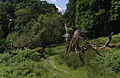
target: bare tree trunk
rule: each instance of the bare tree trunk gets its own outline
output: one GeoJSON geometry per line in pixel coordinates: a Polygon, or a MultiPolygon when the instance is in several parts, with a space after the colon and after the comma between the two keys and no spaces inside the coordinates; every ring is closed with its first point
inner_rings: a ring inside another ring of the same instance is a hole
{"type": "Polygon", "coordinates": [[[68,52],[70,41],[70,34],[69,34],[67,25],[65,23],[65,27],[66,33],[64,36],[66,41],[65,52],[66,55],[68,52]]]}
{"type": "Polygon", "coordinates": [[[76,53],[80,52],[78,51],[79,43],[79,39],[80,31],[78,30],[77,29],[74,33],[74,34],[71,41],[69,45],[68,54],[72,49],[76,51],[76,53]]]}

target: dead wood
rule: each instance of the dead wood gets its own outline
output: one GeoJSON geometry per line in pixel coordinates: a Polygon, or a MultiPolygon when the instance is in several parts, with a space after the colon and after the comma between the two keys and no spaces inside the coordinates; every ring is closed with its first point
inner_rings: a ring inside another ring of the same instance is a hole
{"type": "Polygon", "coordinates": [[[39,59],[41,55],[44,55],[42,54],[46,51],[45,50],[42,46],[37,52],[38,52],[38,57],[39,59]]]}
{"type": "Polygon", "coordinates": [[[71,40],[70,37],[70,33],[68,32],[68,28],[66,24],[65,23],[65,28],[66,34],[65,34],[61,37],[65,37],[66,44],[65,48],[66,46],[65,50],[65,54],[69,53],[68,52],[70,41],[71,40]]]}
{"type": "MultiPolygon", "coordinates": [[[[84,30],[79,30],[77,29],[74,33],[71,40],[70,39],[69,37],[71,36],[67,35],[65,35],[66,41],[66,46],[65,53],[67,54],[71,53],[69,52],[72,51],[72,50],[76,52],[78,55],[78,56],[84,66],[84,59],[82,57],[85,53],[87,50],[91,49],[95,51],[99,56],[104,56],[102,54],[97,51],[97,45],[95,44],[93,44],[89,42],[85,43],[80,46],[79,47],[79,42],[81,38],[82,36],[82,38],[86,36],[84,35],[88,32],[87,31],[83,29],[84,30]]],[[[106,43],[105,46],[109,46],[108,45],[112,39],[112,32],[110,36],[109,35],[109,39],[106,43]]],[[[68,34],[67,28],[65,25],[66,33],[67,34],[68,34]]]]}
{"type": "Polygon", "coordinates": [[[6,52],[7,51],[9,54],[13,54],[12,53],[11,47],[7,47],[3,45],[1,46],[0,47],[0,48],[4,48],[6,52]]]}
{"type": "Polygon", "coordinates": [[[10,54],[15,54],[11,52],[15,49],[17,48],[13,46],[14,41],[15,40],[11,39],[11,43],[8,45],[3,45],[3,43],[1,47],[0,45],[0,48],[4,48],[6,53],[7,52],[10,54]]]}
{"type": "Polygon", "coordinates": [[[87,30],[83,29],[81,30],[77,29],[74,33],[69,45],[70,46],[66,48],[68,48],[67,54],[68,53],[72,50],[74,50],[77,54],[79,51],[79,42],[81,38],[85,37],[85,35],[87,32],[87,30]]]}
{"type": "Polygon", "coordinates": [[[109,44],[108,46],[111,48],[116,47],[120,48],[120,43],[116,43],[118,44],[109,44]]]}
{"type": "Polygon", "coordinates": [[[111,33],[108,37],[108,39],[104,46],[100,47],[100,50],[106,48],[104,47],[109,46],[110,41],[111,43],[113,32],[111,32],[111,33]]]}
{"type": "Polygon", "coordinates": [[[72,50],[72,49],[76,51],[76,53],[78,53],[78,49],[77,51],[79,44],[79,39],[80,31],[78,30],[77,29],[74,33],[74,34],[71,41],[69,46],[68,53],[72,50]]]}
{"type": "Polygon", "coordinates": [[[78,53],[79,58],[84,66],[84,59],[82,57],[86,52],[86,51],[90,49],[95,51],[99,56],[103,56],[104,58],[104,55],[99,52],[98,51],[96,47],[97,46],[89,42],[87,42],[85,43],[80,46],[80,49],[78,53]]]}

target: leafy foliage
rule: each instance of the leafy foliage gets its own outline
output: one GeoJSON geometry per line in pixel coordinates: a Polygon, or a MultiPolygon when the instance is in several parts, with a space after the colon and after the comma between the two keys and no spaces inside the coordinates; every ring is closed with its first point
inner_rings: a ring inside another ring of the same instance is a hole
{"type": "Polygon", "coordinates": [[[120,72],[120,68],[119,70],[120,66],[120,63],[119,65],[120,61],[120,57],[119,50],[118,52],[119,48],[118,50],[117,49],[115,49],[116,51],[113,52],[115,53],[109,53],[105,56],[107,57],[102,58],[100,57],[96,57],[94,64],[96,65],[100,65],[98,66],[103,69],[104,71],[108,71],[111,72],[109,71],[114,72],[118,72],[116,73],[120,72]]]}
{"type": "Polygon", "coordinates": [[[0,1],[0,29],[1,29],[3,33],[3,36],[5,39],[7,35],[13,31],[14,25],[14,17],[15,19],[14,11],[15,9],[14,4],[8,3],[9,2],[4,3],[0,1]]]}
{"type": "Polygon", "coordinates": [[[24,44],[28,42],[30,43],[26,45],[26,47],[35,48],[35,47],[44,46],[52,43],[56,44],[55,43],[63,42],[62,41],[61,35],[63,34],[63,27],[62,27],[64,22],[63,21],[62,17],[57,14],[52,14],[54,15],[40,15],[38,18],[37,22],[33,22],[35,23],[31,22],[27,23],[27,26],[19,36],[18,32],[14,32],[14,33],[8,35],[7,40],[8,43],[11,38],[14,40],[14,45],[18,47],[20,47],[24,45],[24,44]]]}
{"type": "Polygon", "coordinates": [[[67,9],[64,15],[64,16],[66,19],[66,23],[68,26],[73,28],[73,30],[75,30],[75,26],[76,12],[76,7],[75,9],[76,5],[76,1],[78,0],[69,0],[69,3],[67,5],[67,9]]]}
{"type": "Polygon", "coordinates": [[[18,0],[20,1],[12,0],[6,0],[4,1],[0,1],[0,36],[6,38],[6,42],[9,43],[13,42],[13,44],[14,46],[19,48],[26,44],[25,46],[31,48],[35,48],[40,46],[44,46],[53,43],[58,43],[62,42],[62,38],[61,37],[63,34],[63,30],[64,20],[55,5],[47,3],[46,1],[34,0],[18,0]]]}
{"type": "MultiPolygon", "coordinates": [[[[64,23],[66,23],[71,35],[71,30],[73,33],[75,29],[87,29],[89,32],[88,36],[91,38],[94,37],[102,36],[107,35],[111,32],[119,33],[120,27],[119,25],[120,21],[120,1],[118,0],[69,0],[65,14],[62,16],[63,15],[58,12],[58,10],[55,5],[47,3],[46,1],[36,0],[0,0],[0,46],[4,45],[6,46],[10,46],[12,42],[14,46],[18,50],[11,50],[11,51],[16,54],[11,55],[7,53],[3,53],[5,50],[2,48],[0,48],[0,77],[3,78],[25,78],[23,77],[32,78],[55,78],[59,76],[55,74],[54,75],[45,68],[42,64],[44,57],[53,55],[57,54],[56,51],[63,50],[65,46],[61,46],[56,48],[50,48],[52,47],[47,45],[51,44],[61,43],[64,39],[60,37],[64,34],[64,23]],[[40,46],[44,47],[48,46],[49,47],[45,50],[48,52],[42,55],[38,58],[37,50],[40,46]],[[19,50],[20,48],[24,49],[26,50],[19,50]],[[32,49],[35,48],[37,49],[32,49]]],[[[94,51],[89,50],[83,57],[84,58],[86,67],[89,67],[85,70],[85,75],[88,74],[88,78],[117,78],[116,74],[120,73],[120,54],[119,49],[116,48],[111,51],[107,51],[109,53],[105,53],[106,51],[102,51],[105,55],[107,57],[99,57],[95,55],[94,51]],[[92,64],[92,67],[88,66],[92,64]],[[98,70],[100,71],[95,71],[98,70]]],[[[82,66],[81,67],[81,62],[78,57],[75,53],[71,53],[70,55],[66,56],[63,54],[56,56],[56,60],[60,65],[67,66],[71,68],[76,70],[74,73],[79,70],[82,66]]],[[[119,40],[120,42],[120,34],[113,36],[112,44],[113,43],[118,43],[119,40]]],[[[108,39],[104,37],[102,38],[94,39],[93,42],[97,41],[98,42],[104,42],[108,39]]],[[[64,76],[63,74],[60,78],[64,76]]],[[[57,45],[53,45],[51,46],[55,46],[57,45]]],[[[87,78],[86,76],[83,78],[87,78]]]]}
{"type": "Polygon", "coordinates": [[[88,29],[90,32],[89,37],[95,37],[108,35],[110,32],[119,33],[119,29],[120,29],[118,25],[119,17],[119,9],[120,11],[119,5],[119,1],[117,0],[104,0],[100,1],[94,0],[77,0],[76,5],[76,27],[82,29],[80,28],[88,29]]]}
{"type": "Polygon", "coordinates": [[[13,52],[18,54],[14,56],[7,53],[1,54],[0,55],[0,68],[1,66],[0,72],[0,76],[4,78],[5,77],[10,77],[8,78],[12,77],[16,77],[14,78],[18,77],[22,78],[25,77],[29,77],[27,78],[31,77],[38,78],[36,77],[40,77],[44,76],[42,77],[45,78],[43,77],[48,75],[47,74],[48,70],[47,70],[43,67],[41,63],[40,63],[36,61],[40,61],[43,57],[42,57],[38,59],[37,56],[37,52],[32,52],[32,50],[26,51],[20,50],[16,50],[18,51],[13,52]]]}

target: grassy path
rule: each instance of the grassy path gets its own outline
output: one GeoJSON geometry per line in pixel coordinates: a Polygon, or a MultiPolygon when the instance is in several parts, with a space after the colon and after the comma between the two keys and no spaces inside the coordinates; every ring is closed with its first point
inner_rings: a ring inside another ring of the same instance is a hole
{"type": "Polygon", "coordinates": [[[57,70],[61,71],[67,74],[72,75],[72,78],[74,78],[74,74],[73,74],[70,72],[56,67],[52,58],[49,58],[49,61],[53,68],[57,70]]]}
{"type": "Polygon", "coordinates": [[[64,45],[59,45],[61,46],[54,47],[50,47],[46,49],[48,53],[48,57],[47,55],[46,59],[43,60],[43,66],[48,70],[54,75],[56,76],[53,78],[88,78],[86,74],[86,70],[85,72],[86,68],[85,67],[81,67],[81,68],[75,70],[70,68],[63,64],[59,64],[59,62],[56,58],[58,57],[59,59],[59,55],[62,53],[64,53],[65,47],[64,45]]]}
{"type": "Polygon", "coordinates": [[[46,63],[48,59],[45,59],[43,63],[43,66],[48,70],[53,73],[57,74],[61,74],[55,70],[53,70],[46,66],[46,63]]]}
{"type": "Polygon", "coordinates": [[[61,51],[54,53],[53,52],[53,56],[50,56],[46,58],[43,62],[43,66],[48,70],[53,73],[60,75],[62,75],[64,72],[64,74],[72,76],[72,78],[76,78],[73,76],[75,75],[70,72],[66,70],[60,69],[62,68],[57,68],[57,67],[54,62],[52,58],[53,57],[57,56],[55,55],[59,55],[59,54],[64,52],[64,50],[61,50],[61,51]],[[49,64],[52,68],[46,66],[47,63],[49,63],[49,64]]]}

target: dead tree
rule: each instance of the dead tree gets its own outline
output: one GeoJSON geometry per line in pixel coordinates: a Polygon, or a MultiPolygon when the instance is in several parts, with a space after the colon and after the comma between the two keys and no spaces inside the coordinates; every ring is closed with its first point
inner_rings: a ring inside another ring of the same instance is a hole
{"type": "Polygon", "coordinates": [[[65,28],[66,34],[65,34],[61,37],[65,37],[66,46],[65,47],[65,53],[66,55],[68,51],[71,38],[70,33],[66,24],[65,23],[65,28]]]}
{"type": "Polygon", "coordinates": [[[82,57],[85,53],[87,50],[91,49],[95,51],[98,55],[102,56],[104,56],[97,51],[96,45],[89,43],[90,42],[85,43],[80,46],[79,47],[79,42],[81,38],[85,37],[85,36],[87,32],[87,30],[83,29],[81,30],[76,30],[74,33],[72,38],[70,42],[67,46],[66,54],[67,54],[71,53],[69,52],[73,50],[74,51],[77,53],[79,57],[82,62],[83,65],[84,63],[84,62],[82,57]]]}
{"type": "Polygon", "coordinates": [[[75,53],[78,53],[79,39],[80,32],[81,31],[77,30],[74,32],[74,34],[71,41],[70,40],[69,48],[67,54],[73,49],[77,52],[75,53]]]}
{"type": "Polygon", "coordinates": [[[79,42],[81,38],[85,37],[85,35],[87,32],[87,30],[83,29],[81,30],[76,30],[74,33],[69,45],[69,50],[68,48],[67,55],[71,50],[75,50],[76,53],[78,53],[79,49],[79,42]]]}
{"type": "Polygon", "coordinates": [[[98,54],[100,56],[105,56],[99,52],[97,51],[103,49],[106,47],[111,47],[109,48],[114,47],[120,47],[120,44],[110,44],[110,43],[112,40],[113,31],[108,37],[108,41],[107,39],[106,43],[100,43],[102,42],[94,43],[88,42],[84,43],[81,45],[79,45],[79,42],[81,38],[85,37],[85,35],[87,32],[87,31],[83,29],[84,30],[76,30],[73,35],[71,40],[69,42],[68,39],[70,37],[66,36],[66,41],[67,45],[66,43],[66,49],[65,53],[67,54],[71,53],[69,52],[72,51],[72,50],[76,52],[78,54],[79,58],[82,62],[83,65],[84,63],[84,59],[82,57],[86,52],[86,51],[90,49],[95,51],[97,55],[98,54]]]}

